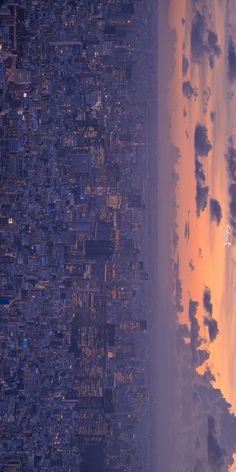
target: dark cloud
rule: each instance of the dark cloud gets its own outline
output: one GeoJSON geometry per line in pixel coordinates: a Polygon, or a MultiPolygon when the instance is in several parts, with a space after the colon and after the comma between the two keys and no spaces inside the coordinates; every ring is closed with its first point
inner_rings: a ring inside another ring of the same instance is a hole
{"type": "Polygon", "coordinates": [[[190,334],[191,336],[191,343],[194,360],[196,361],[196,352],[197,346],[198,348],[200,344],[199,333],[199,326],[198,322],[195,317],[192,317],[191,324],[190,334]]]}
{"type": "Polygon", "coordinates": [[[230,199],[230,210],[232,219],[235,221],[236,217],[236,183],[232,183],[229,188],[230,199]]]}
{"type": "Polygon", "coordinates": [[[191,259],[189,262],[189,266],[193,272],[195,269],[195,267],[191,259]]]}
{"type": "Polygon", "coordinates": [[[214,61],[215,57],[219,57],[221,53],[221,49],[218,43],[218,39],[217,34],[213,31],[208,29],[206,21],[204,15],[197,10],[193,19],[191,33],[191,53],[193,60],[198,61],[205,55],[207,54],[209,59],[209,63],[212,69],[214,65],[214,61]]]}
{"type": "Polygon", "coordinates": [[[192,23],[191,36],[191,52],[192,56],[195,60],[199,59],[206,50],[204,42],[205,22],[204,16],[198,11],[197,11],[194,18],[192,23]]]}
{"type": "Polygon", "coordinates": [[[174,264],[175,282],[175,291],[176,305],[177,311],[181,313],[184,309],[182,303],[182,286],[179,273],[179,260],[174,264]]]}
{"type": "Polygon", "coordinates": [[[199,157],[206,157],[211,149],[212,147],[207,135],[207,128],[199,124],[195,127],[194,141],[195,153],[195,167],[196,189],[196,198],[197,216],[200,216],[200,213],[204,211],[208,203],[208,199],[209,187],[205,185],[206,177],[204,171],[203,165],[199,157]]]}
{"type": "Polygon", "coordinates": [[[197,215],[200,216],[200,213],[204,211],[207,205],[208,199],[209,187],[206,186],[202,187],[201,185],[197,184],[196,193],[196,201],[197,211],[197,215]]]}
{"type": "Polygon", "coordinates": [[[208,431],[207,438],[208,458],[208,462],[211,467],[213,472],[216,472],[225,471],[226,459],[226,452],[218,443],[218,441],[216,435],[215,420],[210,414],[208,417],[208,431]]]}
{"type": "Polygon", "coordinates": [[[229,180],[230,182],[228,190],[229,192],[229,202],[230,218],[230,222],[232,226],[233,231],[232,232],[234,237],[236,237],[236,151],[234,147],[233,146],[233,139],[231,138],[230,137],[228,151],[226,155],[228,174],[229,180]]]}
{"type": "Polygon", "coordinates": [[[209,356],[209,352],[206,352],[208,351],[202,349],[198,349],[196,353],[197,366],[199,366],[203,364],[207,359],[208,361],[209,356]]]}
{"type": "Polygon", "coordinates": [[[189,240],[190,234],[190,225],[188,220],[185,224],[184,235],[185,239],[188,240],[189,240]]]}
{"type": "Polygon", "coordinates": [[[182,74],[184,77],[187,73],[189,66],[189,62],[187,58],[183,55],[182,64],[182,74]]]}
{"type": "Polygon", "coordinates": [[[222,210],[219,202],[215,199],[211,199],[210,202],[210,211],[211,219],[212,221],[216,221],[218,225],[220,224],[222,217],[222,210]]]}
{"type": "Polygon", "coordinates": [[[194,300],[190,299],[189,304],[189,318],[191,322],[194,316],[195,317],[197,313],[197,311],[199,304],[197,301],[192,301],[194,300]]]}
{"type": "Polygon", "coordinates": [[[230,203],[229,201],[230,217],[230,222],[233,228],[233,236],[236,237],[236,183],[232,183],[234,184],[230,184],[229,189],[230,203]]]}
{"type": "Polygon", "coordinates": [[[204,321],[205,324],[208,328],[209,337],[211,342],[213,342],[217,336],[219,332],[217,321],[215,319],[205,318],[204,321]]]}
{"type": "Polygon", "coordinates": [[[185,324],[179,324],[178,327],[178,333],[180,337],[184,338],[184,337],[188,338],[190,333],[189,332],[188,326],[185,324]]]}
{"type": "Polygon", "coordinates": [[[216,33],[212,31],[209,30],[208,33],[208,45],[211,50],[215,56],[219,57],[221,53],[221,50],[219,45],[218,44],[218,38],[216,33]]]}
{"type": "Polygon", "coordinates": [[[193,95],[194,96],[196,97],[197,96],[197,92],[196,89],[193,88],[190,82],[191,81],[184,81],[182,86],[183,94],[186,98],[191,99],[193,95]]]}
{"type": "Polygon", "coordinates": [[[197,320],[196,315],[199,304],[197,301],[190,300],[189,303],[189,310],[188,312],[190,324],[190,337],[191,343],[192,357],[192,361],[194,365],[198,365],[199,363],[199,359],[198,355],[197,350],[200,346],[201,342],[199,335],[200,331],[199,324],[197,320]]]}
{"type": "Polygon", "coordinates": [[[204,171],[202,162],[196,157],[195,158],[195,175],[196,179],[199,184],[200,185],[204,185],[206,180],[206,177],[204,171]]]}
{"type": "Polygon", "coordinates": [[[203,305],[206,311],[208,316],[205,317],[204,320],[205,325],[208,327],[208,332],[210,340],[212,343],[214,341],[219,332],[218,327],[217,321],[212,317],[213,315],[213,305],[211,301],[211,292],[209,288],[207,287],[206,286],[203,295],[203,305]]]}
{"type": "Polygon", "coordinates": [[[228,72],[229,78],[232,82],[233,81],[236,79],[236,51],[232,38],[229,39],[228,50],[228,72]]]}
{"type": "Polygon", "coordinates": [[[207,287],[206,287],[203,294],[203,305],[205,309],[210,316],[212,316],[213,312],[213,304],[211,302],[211,292],[209,288],[207,287]]]}
{"type": "Polygon", "coordinates": [[[182,286],[180,278],[176,278],[176,305],[177,311],[181,313],[184,309],[182,303],[182,286]]]}
{"type": "Polygon", "coordinates": [[[231,181],[236,182],[236,151],[232,145],[231,144],[228,148],[228,151],[226,155],[227,164],[228,172],[229,177],[231,181]]]}
{"type": "Polygon", "coordinates": [[[216,379],[209,367],[210,366],[208,366],[205,371],[202,377],[207,384],[211,384],[216,381],[216,379]]]}
{"type": "Polygon", "coordinates": [[[207,133],[207,129],[206,127],[199,124],[197,124],[195,128],[194,139],[194,145],[196,154],[203,157],[206,157],[211,149],[212,149],[212,145],[208,139],[207,133]]]}

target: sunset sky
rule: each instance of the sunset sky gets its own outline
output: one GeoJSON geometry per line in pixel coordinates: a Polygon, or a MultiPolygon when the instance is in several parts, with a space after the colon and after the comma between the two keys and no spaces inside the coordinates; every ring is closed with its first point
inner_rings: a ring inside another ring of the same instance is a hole
{"type": "MultiPolygon", "coordinates": [[[[229,210],[229,181],[226,156],[231,138],[231,144],[236,145],[235,137],[236,81],[229,77],[228,52],[229,38],[236,39],[235,29],[236,23],[236,3],[232,1],[197,2],[198,10],[204,19],[205,25],[196,31],[196,35],[202,36],[202,44],[198,43],[194,51],[193,23],[196,18],[196,8],[193,1],[185,0],[171,0],[169,11],[169,25],[176,33],[175,68],[169,87],[170,141],[178,148],[180,157],[176,168],[179,178],[176,197],[178,207],[177,220],[179,240],[177,249],[180,263],[180,278],[182,286],[182,303],[184,310],[179,316],[180,323],[188,323],[188,308],[190,299],[198,301],[197,319],[200,327],[201,347],[209,351],[209,359],[198,371],[202,373],[208,366],[215,378],[214,386],[220,389],[224,397],[231,405],[231,412],[236,415],[236,372],[235,368],[236,346],[235,265],[236,257],[229,210]],[[209,187],[208,204],[198,217],[196,211],[196,189],[194,135],[197,124],[206,127],[208,139],[212,146],[207,155],[198,158],[203,165],[206,180],[205,185],[209,187]],[[213,317],[217,323],[219,331],[215,339],[210,343],[207,324],[203,321],[206,315],[203,303],[203,294],[206,287],[210,290],[213,307],[213,317]],[[212,221],[210,210],[210,199],[218,200],[223,216],[220,222],[212,221]],[[220,54],[215,54],[216,48],[211,50],[206,44],[208,31],[214,31],[217,36],[217,45],[220,49],[220,54]],[[183,93],[183,82],[189,82],[193,90],[191,97],[183,93]],[[189,238],[185,237],[185,226],[188,222],[189,238]],[[187,58],[185,71],[182,67],[183,58],[187,58]],[[229,244],[225,245],[225,239],[229,244]]],[[[235,465],[229,470],[236,470],[235,465]]]]}
{"type": "MultiPolygon", "coordinates": [[[[182,87],[182,56],[190,57],[190,32],[189,23],[183,24],[181,19],[190,16],[190,2],[183,0],[177,4],[174,0],[171,4],[170,15],[170,25],[177,31],[176,56],[176,64],[174,76],[170,86],[171,134],[172,141],[180,150],[181,158],[177,168],[180,179],[177,191],[177,203],[181,206],[178,214],[179,252],[180,256],[181,276],[183,287],[183,302],[185,310],[181,317],[181,321],[186,321],[189,295],[201,303],[205,285],[211,289],[214,316],[218,323],[219,329],[219,334],[214,342],[208,346],[210,353],[210,360],[209,364],[216,378],[216,383],[221,389],[227,399],[232,405],[232,409],[236,413],[236,397],[234,363],[235,357],[235,322],[234,281],[235,273],[234,269],[235,251],[234,245],[228,246],[224,245],[225,226],[229,224],[228,205],[229,207],[227,168],[225,156],[227,150],[229,138],[234,131],[233,114],[233,109],[236,104],[235,99],[227,99],[231,88],[227,78],[227,55],[222,53],[215,63],[214,69],[210,70],[207,57],[203,57],[200,64],[191,62],[185,80],[190,80],[193,87],[197,89],[198,96],[190,100],[183,96],[182,87]],[[209,192],[209,196],[216,199],[220,202],[223,216],[219,227],[210,219],[209,204],[199,219],[196,215],[194,163],[194,133],[195,127],[199,122],[207,127],[209,140],[212,144],[212,149],[207,157],[203,158],[209,192]],[[188,242],[184,236],[184,229],[188,216],[189,211],[190,235],[188,242]],[[205,114],[203,109],[204,93],[208,86],[210,94],[205,114]],[[191,259],[195,267],[194,271],[188,266],[191,259]],[[211,112],[215,112],[215,121],[211,121],[211,112]],[[199,247],[202,251],[202,257],[199,257],[199,247]]],[[[216,29],[221,49],[225,51],[225,30],[224,25],[227,20],[226,2],[215,2],[215,8],[214,17],[210,19],[216,29]],[[225,7],[222,12],[222,3],[225,7]]],[[[202,321],[202,317],[198,317],[201,324],[201,334],[205,339],[207,330],[202,321]]]]}

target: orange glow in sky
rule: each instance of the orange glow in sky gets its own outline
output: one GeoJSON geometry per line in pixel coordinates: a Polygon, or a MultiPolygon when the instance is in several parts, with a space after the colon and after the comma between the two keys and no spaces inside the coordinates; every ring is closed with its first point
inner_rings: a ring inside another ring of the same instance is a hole
{"type": "MultiPolygon", "coordinates": [[[[229,221],[228,206],[229,208],[227,170],[225,157],[230,137],[233,133],[233,123],[236,98],[229,100],[230,86],[227,77],[226,55],[222,54],[216,59],[214,68],[211,70],[207,61],[199,63],[189,62],[189,68],[183,80],[182,66],[183,53],[188,59],[191,55],[190,49],[191,3],[186,0],[173,1],[170,6],[169,17],[170,27],[176,31],[176,64],[169,92],[169,110],[171,118],[170,136],[172,143],[179,148],[181,157],[177,166],[179,177],[177,192],[177,203],[179,207],[177,219],[179,239],[180,277],[182,283],[184,312],[180,316],[180,323],[188,323],[188,305],[190,297],[199,302],[198,319],[203,345],[207,345],[210,355],[207,364],[215,377],[215,387],[220,388],[225,398],[232,406],[232,412],[236,415],[236,382],[235,359],[236,334],[235,283],[234,261],[236,260],[234,244],[225,246],[225,234],[229,221]],[[210,221],[209,205],[199,218],[196,215],[196,186],[194,170],[194,132],[197,122],[207,127],[209,139],[213,146],[207,157],[202,159],[206,176],[206,183],[209,187],[209,197],[217,199],[220,203],[223,215],[220,225],[210,221]],[[213,316],[218,325],[219,333],[214,342],[209,342],[207,328],[204,323],[203,291],[206,286],[210,288],[213,307],[213,316]],[[197,96],[190,99],[184,98],[182,88],[183,81],[188,79],[197,92],[197,96]],[[188,241],[184,235],[184,230],[187,220],[189,221],[190,235],[188,241]],[[191,260],[194,270],[188,265],[191,260]]],[[[225,49],[225,25],[227,13],[226,2],[215,1],[214,6],[214,15],[212,19],[221,49],[225,49]]]]}

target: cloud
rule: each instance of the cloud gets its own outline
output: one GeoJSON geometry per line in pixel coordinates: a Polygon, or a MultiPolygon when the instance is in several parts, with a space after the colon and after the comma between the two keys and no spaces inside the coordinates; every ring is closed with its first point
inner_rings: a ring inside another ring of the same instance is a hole
{"type": "Polygon", "coordinates": [[[219,332],[217,321],[214,319],[205,318],[204,321],[205,324],[208,328],[209,337],[211,342],[213,342],[217,336],[219,332]]]}
{"type": "Polygon", "coordinates": [[[206,177],[204,171],[202,162],[196,157],[195,158],[195,176],[197,180],[200,185],[204,185],[206,180],[206,177]]]}
{"type": "Polygon", "coordinates": [[[187,58],[183,55],[182,62],[182,74],[184,77],[187,73],[189,66],[189,62],[187,58]]]}
{"type": "Polygon", "coordinates": [[[207,129],[204,125],[197,124],[195,128],[194,139],[194,145],[196,154],[203,157],[206,157],[211,149],[212,149],[212,145],[208,139],[207,133],[207,129]]]}
{"type": "Polygon", "coordinates": [[[236,182],[236,151],[231,143],[229,147],[228,146],[228,151],[226,155],[227,164],[228,170],[228,174],[231,181],[236,182]]]}
{"type": "Polygon", "coordinates": [[[193,272],[195,269],[195,267],[191,259],[189,262],[189,266],[193,272]]]}
{"type": "Polygon", "coordinates": [[[209,62],[211,69],[214,65],[214,61],[215,57],[219,57],[221,53],[221,49],[218,43],[218,38],[216,33],[208,28],[204,15],[197,10],[194,17],[192,22],[191,37],[191,54],[194,61],[199,61],[204,55],[208,55],[209,62]]]}
{"type": "Polygon", "coordinates": [[[177,311],[181,313],[184,309],[182,303],[182,286],[180,278],[176,277],[176,285],[175,283],[176,291],[176,305],[177,311]]]}
{"type": "Polygon", "coordinates": [[[216,117],[216,112],[212,111],[210,114],[211,121],[214,122],[216,117]]]}
{"type": "Polygon", "coordinates": [[[189,310],[188,312],[190,324],[190,335],[191,343],[192,357],[192,361],[195,365],[199,363],[199,360],[197,352],[198,347],[200,347],[201,341],[200,337],[199,336],[200,331],[199,324],[196,317],[197,311],[199,304],[197,301],[194,301],[190,299],[189,304],[189,310]]]}
{"type": "Polygon", "coordinates": [[[218,44],[218,38],[216,33],[210,30],[208,32],[208,45],[213,54],[217,57],[219,57],[221,53],[221,49],[219,45],[218,44]]]}
{"type": "Polygon", "coordinates": [[[199,366],[203,364],[207,359],[208,361],[209,356],[209,352],[205,350],[201,349],[198,349],[196,353],[197,361],[197,366],[199,366]]]}
{"type": "Polygon", "coordinates": [[[209,367],[210,366],[207,366],[204,373],[202,377],[204,379],[207,384],[211,384],[216,381],[216,379],[209,367]]]}
{"type": "Polygon", "coordinates": [[[185,224],[184,235],[185,239],[189,240],[190,234],[190,230],[189,215],[188,218],[185,224]]]}
{"type": "Polygon", "coordinates": [[[192,301],[194,300],[190,299],[189,304],[189,318],[191,322],[192,320],[196,315],[197,313],[197,311],[199,304],[197,301],[192,301]]]}
{"type": "MultiPolygon", "coordinates": [[[[198,321],[196,315],[199,304],[197,301],[189,300],[189,318],[191,326],[190,329],[190,334],[192,353],[192,360],[195,365],[199,366],[205,362],[209,358],[209,354],[206,350],[198,349],[201,344],[201,339],[199,335],[200,329],[198,321]]],[[[206,316],[204,321],[208,328],[210,340],[213,341],[216,337],[218,333],[218,328],[217,323],[214,319],[206,316]]],[[[209,312],[211,309],[209,306],[209,312]]]]}
{"type": "Polygon", "coordinates": [[[191,36],[191,52],[192,56],[195,60],[199,59],[206,50],[204,42],[205,20],[203,15],[198,11],[196,11],[196,13],[192,23],[191,36]]]}
{"type": "Polygon", "coordinates": [[[196,198],[197,216],[200,216],[200,213],[204,211],[207,205],[208,201],[209,187],[205,185],[206,178],[202,162],[201,163],[200,157],[206,157],[211,149],[212,149],[212,145],[208,139],[207,132],[207,128],[199,124],[195,128],[194,140],[195,154],[195,167],[196,189],[196,198]]]}
{"type": "Polygon", "coordinates": [[[211,219],[212,221],[216,221],[218,225],[220,224],[222,217],[222,210],[219,202],[215,199],[211,199],[210,202],[210,209],[211,219]]]}
{"type": "Polygon", "coordinates": [[[206,186],[202,187],[201,185],[197,184],[196,193],[196,199],[197,211],[197,215],[200,216],[200,213],[204,211],[207,205],[208,199],[209,187],[206,186]]]}
{"type": "Polygon", "coordinates": [[[232,219],[235,221],[236,217],[236,183],[232,183],[229,188],[230,199],[230,210],[232,219]]]}
{"type": "Polygon", "coordinates": [[[232,38],[229,38],[228,49],[228,72],[229,78],[232,82],[233,81],[236,79],[236,51],[232,38]]]}
{"type": "Polygon", "coordinates": [[[219,331],[217,322],[213,317],[213,305],[211,301],[211,292],[209,288],[207,287],[206,286],[203,295],[203,305],[208,315],[204,318],[204,322],[207,327],[208,327],[208,331],[209,337],[211,342],[213,342],[218,334],[219,331]]]}
{"type": "Polygon", "coordinates": [[[233,228],[233,235],[235,238],[236,234],[236,184],[232,184],[230,187],[229,191],[230,195],[230,209],[231,217],[230,222],[233,228]]]}
{"type": "Polygon", "coordinates": [[[182,86],[183,94],[187,99],[191,99],[193,95],[194,96],[197,97],[197,93],[196,89],[193,88],[190,82],[191,81],[184,81],[182,86]]]}
{"type": "Polygon", "coordinates": [[[233,230],[233,235],[235,238],[236,234],[236,151],[234,147],[233,146],[233,139],[231,138],[230,137],[228,151],[226,155],[227,165],[228,174],[229,180],[230,181],[228,190],[229,194],[229,202],[230,218],[230,222],[232,226],[233,230]]]}
{"type": "Polygon", "coordinates": [[[179,324],[178,327],[178,333],[181,338],[188,338],[190,333],[189,332],[188,326],[185,324],[179,324]]]}
{"type": "Polygon", "coordinates": [[[184,309],[182,303],[182,284],[180,279],[179,270],[179,260],[174,264],[175,282],[175,293],[176,305],[177,311],[181,313],[184,309]]]}
{"type": "Polygon", "coordinates": [[[211,302],[211,292],[209,288],[207,287],[206,287],[203,294],[203,305],[205,309],[210,316],[212,316],[213,310],[213,304],[211,302]]]}
{"type": "Polygon", "coordinates": [[[215,420],[210,414],[208,417],[208,429],[207,440],[208,458],[208,462],[214,472],[219,472],[224,470],[225,472],[226,458],[226,453],[225,449],[221,448],[219,444],[216,435],[215,424],[215,420]]]}

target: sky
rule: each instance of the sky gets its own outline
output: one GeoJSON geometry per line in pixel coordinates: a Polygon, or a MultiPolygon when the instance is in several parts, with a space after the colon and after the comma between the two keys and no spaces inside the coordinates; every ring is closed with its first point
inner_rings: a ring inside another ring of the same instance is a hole
{"type": "MultiPolygon", "coordinates": [[[[235,131],[236,83],[236,2],[232,0],[177,0],[170,0],[168,16],[169,27],[175,38],[174,66],[168,89],[168,112],[170,119],[169,138],[175,152],[175,168],[178,178],[176,193],[176,218],[178,241],[175,251],[175,259],[178,263],[178,277],[181,288],[181,309],[178,314],[178,324],[187,326],[188,330],[184,337],[186,345],[191,344],[193,349],[202,350],[207,354],[204,361],[195,366],[198,375],[192,382],[196,384],[200,382],[206,372],[211,373],[211,384],[216,392],[220,392],[233,418],[236,413],[236,303],[235,292],[236,288],[235,211],[234,173],[236,169],[236,135],[235,131]],[[190,301],[197,301],[196,310],[190,314],[190,301]],[[193,324],[199,328],[193,342],[193,324]]],[[[225,470],[225,463],[219,461],[216,470],[225,470]]],[[[227,448],[227,435],[219,435],[227,448]]],[[[236,463],[227,469],[236,472],[236,463]]],[[[217,422],[222,422],[218,413],[217,422]]]]}
{"type": "MultiPolygon", "coordinates": [[[[224,394],[232,405],[232,409],[236,413],[236,397],[234,363],[234,348],[235,344],[234,329],[236,313],[234,303],[234,263],[235,253],[234,246],[224,245],[225,235],[229,221],[229,208],[227,165],[225,156],[227,152],[229,137],[233,131],[232,100],[227,100],[228,91],[231,87],[227,79],[227,55],[222,53],[215,61],[214,69],[210,69],[208,62],[208,54],[204,52],[199,62],[190,62],[189,69],[184,77],[184,81],[190,80],[192,87],[197,89],[197,97],[190,100],[183,96],[182,60],[183,54],[187,57],[191,57],[191,48],[190,39],[191,33],[190,24],[182,25],[182,18],[191,15],[190,1],[182,1],[171,5],[171,21],[177,32],[176,69],[173,79],[173,88],[174,92],[171,97],[172,104],[173,122],[171,133],[173,141],[181,151],[181,158],[178,171],[180,178],[177,194],[177,201],[180,206],[178,217],[179,234],[180,238],[179,249],[181,264],[181,278],[183,285],[184,306],[186,307],[190,292],[192,298],[201,301],[205,285],[211,289],[214,312],[214,316],[218,324],[220,333],[213,344],[209,346],[211,369],[216,376],[216,385],[220,387],[224,394]],[[196,185],[194,171],[194,130],[198,123],[207,127],[209,141],[213,146],[207,157],[202,159],[209,188],[209,197],[219,200],[222,210],[222,219],[219,225],[211,221],[209,204],[199,218],[196,214],[196,185]],[[184,236],[184,228],[189,215],[190,235],[188,242],[184,236]],[[207,105],[205,107],[204,92],[209,88],[207,105]],[[196,270],[191,270],[188,263],[191,259],[196,270]],[[211,120],[211,112],[215,113],[215,122],[211,120]],[[187,116],[182,116],[185,109],[187,116]],[[201,248],[201,254],[199,258],[199,248],[201,248]]],[[[218,40],[223,52],[226,48],[224,24],[227,20],[226,1],[222,12],[222,2],[214,2],[214,14],[210,21],[217,32],[218,40]]],[[[207,329],[200,318],[201,336],[206,337],[207,329]]],[[[182,317],[186,321],[186,309],[182,317]]]]}

